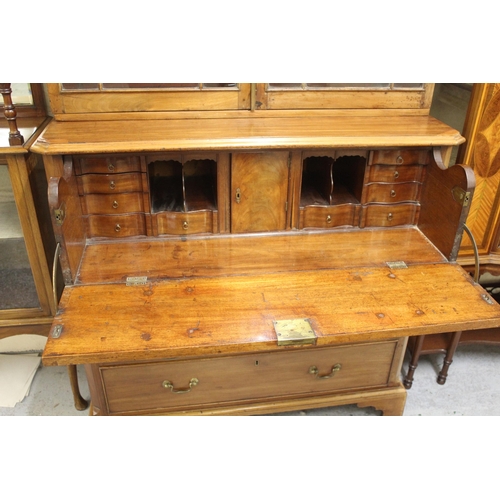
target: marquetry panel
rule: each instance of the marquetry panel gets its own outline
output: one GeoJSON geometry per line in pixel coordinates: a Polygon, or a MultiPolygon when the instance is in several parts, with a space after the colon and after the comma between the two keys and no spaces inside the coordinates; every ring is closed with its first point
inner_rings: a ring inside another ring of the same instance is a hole
{"type": "MultiPolygon", "coordinates": [[[[500,83],[492,84],[475,84],[473,90],[464,132],[468,140],[460,150],[457,161],[473,167],[476,179],[476,187],[467,222],[468,226],[471,230],[476,241],[481,256],[486,256],[495,250],[494,245],[494,240],[498,223],[500,175],[500,83]]],[[[472,255],[472,245],[470,240],[465,234],[460,251],[460,256],[465,258],[472,255]]]]}

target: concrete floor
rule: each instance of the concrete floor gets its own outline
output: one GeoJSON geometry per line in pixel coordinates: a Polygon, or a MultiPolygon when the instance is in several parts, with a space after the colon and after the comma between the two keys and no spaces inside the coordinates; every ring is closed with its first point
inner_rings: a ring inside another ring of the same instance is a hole
{"type": "MultiPolygon", "coordinates": [[[[415,375],[413,386],[408,392],[404,416],[500,416],[500,345],[489,346],[483,345],[459,346],[449,372],[448,380],[444,386],[437,384],[436,377],[442,363],[443,355],[438,354],[422,356],[415,375]]],[[[74,407],[66,367],[39,367],[31,387],[30,394],[13,408],[0,408],[0,416],[87,416],[89,411],[77,411],[74,407]]],[[[280,415],[295,416],[374,416],[381,414],[373,408],[359,408],[354,405],[293,412],[280,415]]],[[[89,400],[89,391],[83,368],[78,367],[82,396],[89,400]]],[[[403,365],[403,372],[408,368],[408,358],[403,365]]]]}

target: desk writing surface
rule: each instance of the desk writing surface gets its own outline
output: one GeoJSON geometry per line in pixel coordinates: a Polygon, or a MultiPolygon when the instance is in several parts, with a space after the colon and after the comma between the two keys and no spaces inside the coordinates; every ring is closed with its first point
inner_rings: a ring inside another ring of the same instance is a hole
{"type": "Polygon", "coordinates": [[[308,318],[317,336],[317,346],[366,341],[460,330],[470,330],[500,325],[500,305],[484,299],[484,291],[458,265],[446,263],[414,265],[397,270],[386,267],[370,267],[207,278],[152,280],[141,286],[127,286],[123,283],[75,286],[65,288],[54,324],[63,326],[60,338],[49,338],[43,357],[45,365],[151,360],[184,356],[215,355],[254,351],[270,351],[286,349],[278,346],[273,321],[308,318]]]}

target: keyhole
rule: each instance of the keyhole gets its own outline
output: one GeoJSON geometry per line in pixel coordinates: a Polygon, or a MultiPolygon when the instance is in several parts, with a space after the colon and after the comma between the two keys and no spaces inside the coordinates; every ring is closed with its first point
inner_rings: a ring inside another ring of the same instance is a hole
{"type": "Polygon", "coordinates": [[[236,191],[236,202],[239,203],[241,202],[241,193],[240,188],[237,188],[236,191]]]}

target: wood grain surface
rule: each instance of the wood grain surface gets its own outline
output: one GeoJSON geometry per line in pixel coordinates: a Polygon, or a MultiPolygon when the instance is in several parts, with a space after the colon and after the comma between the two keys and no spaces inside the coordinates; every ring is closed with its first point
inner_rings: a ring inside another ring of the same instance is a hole
{"type": "Polygon", "coordinates": [[[500,326],[500,305],[484,301],[484,292],[458,265],[443,263],[426,265],[413,265],[405,269],[392,270],[386,267],[372,267],[224,277],[199,278],[153,281],[143,286],[127,286],[118,284],[66,287],[54,325],[63,325],[60,338],[49,338],[43,357],[45,365],[92,363],[211,355],[287,349],[278,346],[273,320],[308,318],[317,336],[317,345],[327,345],[500,326]]]}
{"type": "Polygon", "coordinates": [[[100,153],[127,153],[153,151],[252,149],[304,148],[397,147],[434,146],[454,146],[462,143],[464,139],[457,131],[429,116],[404,116],[399,118],[379,116],[332,117],[318,116],[305,117],[210,119],[192,119],[108,121],[83,122],[62,122],[52,121],[32,146],[33,151],[45,154],[100,153]]]}

